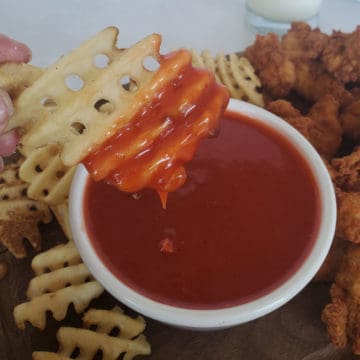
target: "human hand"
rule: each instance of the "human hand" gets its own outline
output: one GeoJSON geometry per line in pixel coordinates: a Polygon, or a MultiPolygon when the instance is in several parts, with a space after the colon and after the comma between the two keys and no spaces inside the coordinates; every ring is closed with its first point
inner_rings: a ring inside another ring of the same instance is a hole
{"type": "MultiPolygon", "coordinates": [[[[8,132],[4,133],[6,127],[9,119],[13,113],[13,105],[9,95],[2,89],[0,89],[0,170],[4,167],[3,157],[8,156],[15,151],[18,140],[18,136],[16,130],[12,130],[8,132]]],[[[31,51],[27,46],[0,34],[0,64],[6,62],[28,62],[31,57],[31,51]]]]}

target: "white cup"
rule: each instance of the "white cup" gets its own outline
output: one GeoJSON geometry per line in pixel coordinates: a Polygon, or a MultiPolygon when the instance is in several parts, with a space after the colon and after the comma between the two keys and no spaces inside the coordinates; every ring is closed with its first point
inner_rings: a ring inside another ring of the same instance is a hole
{"type": "Polygon", "coordinates": [[[309,23],[313,27],[317,25],[317,19],[321,6],[322,0],[252,0],[246,0],[247,13],[246,16],[248,25],[258,32],[265,33],[271,31],[281,34],[286,32],[290,28],[291,22],[298,21],[304,21],[309,23]]]}

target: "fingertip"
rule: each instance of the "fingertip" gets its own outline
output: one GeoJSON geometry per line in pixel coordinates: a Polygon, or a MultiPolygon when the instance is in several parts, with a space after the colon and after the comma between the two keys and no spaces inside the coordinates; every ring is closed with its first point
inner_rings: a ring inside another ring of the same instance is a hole
{"type": "Polygon", "coordinates": [[[23,62],[25,63],[30,61],[32,55],[31,51],[28,46],[22,43],[12,39],[4,35],[0,34],[0,63],[5,62],[23,62]]]}
{"type": "Polygon", "coordinates": [[[17,145],[19,141],[19,136],[16,130],[12,130],[0,135],[0,157],[12,155],[16,150],[17,145]]]}

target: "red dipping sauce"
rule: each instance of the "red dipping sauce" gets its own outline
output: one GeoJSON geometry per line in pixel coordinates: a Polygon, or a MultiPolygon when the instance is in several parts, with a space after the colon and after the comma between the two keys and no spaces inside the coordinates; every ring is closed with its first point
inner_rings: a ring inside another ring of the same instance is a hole
{"type": "Polygon", "coordinates": [[[195,309],[213,309],[239,305],[264,295],[285,282],[301,265],[313,246],[319,229],[320,213],[319,193],[313,176],[306,162],[290,142],[270,128],[237,113],[227,112],[221,122],[221,131],[217,138],[204,140],[192,161],[185,166],[189,178],[181,188],[169,196],[166,210],[162,209],[157,193],[151,189],[134,194],[125,193],[101,182],[88,181],[84,201],[84,213],[88,234],[98,256],[113,274],[133,289],[154,300],[171,305],[195,309]]]}

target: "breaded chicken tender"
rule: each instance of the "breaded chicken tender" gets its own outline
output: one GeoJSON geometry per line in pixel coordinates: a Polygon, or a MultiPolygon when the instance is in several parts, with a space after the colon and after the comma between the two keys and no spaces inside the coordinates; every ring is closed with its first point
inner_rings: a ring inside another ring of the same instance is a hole
{"type": "Polygon", "coordinates": [[[347,344],[348,338],[352,340],[352,349],[354,354],[360,354],[360,246],[356,244],[351,244],[348,248],[344,257],[338,273],[335,278],[335,282],[332,286],[330,293],[331,297],[331,303],[326,306],[322,313],[322,320],[327,326],[328,333],[334,345],[344,348],[347,344]]]}
{"type": "Polygon", "coordinates": [[[308,115],[312,120],[312,125],[310,128],[310,139],[320,154],[326,158],[330,158],[335,155],[341,145],[343,132],[339,119],[339,110],[340,104],[332,95],[328,94],[322,97],[313,105],[308,114],[308,115]]]}
{"type": "Polygon", "coordinates": [[[322,60],[328,72],[332,74],[338,80],[343,83],[356,82],[360,79],[360,25],[358,25],[356,29],[350,34],[339,31],[334,31],[330,37],[322,55],[322,60]]]}
{"type": "Polygon", "coordinates": [[[291,60],[300,60],[305,61],[318,59],[328,42],[328,35],[324,34],[317,28],[313,30],[311,28],[307,23],[300,22],[296,22],[292,24],[292,25],[290,30],[284,36],[282,40],[282,47],[290,59],[291,60]]]}
{"type": "Polygon", "coordinates": [[[360,243],[360,192],[346,192],[337,190],[337,197],[338,209],[337,218],[336,235],[354,243],[360,243]]]}
{"type": "Polygon", "coordinates": [[[283,119],[287,122],[297,130],[306,138],[310,141],[310,134],[309,129],[311,125],[311,119],[302,115],[299,110],[294,107],[289,101],[281,99],[270,102],[267,106],[267,110],[277,115],[283,119]]]}
{"type": "Polygon", "coordinates": [[[338,158],[334,158],[331,163],[337,173],[334,180],[338,186],[347,191],[360,192],[360,145],[354,149],[352,153],[346,156],[338,158]]]}
{"type": "Polygon", "coordinates": [[[335,284],[333,284],[330,291],[331,303],[327,304],[323,310],[321,318],[327,327],[327,331],[332,343],[338,347],[345,347],[347,344],[347,323],[348,311],[346,303],[346,295],[345,291],[335,284]]]}
{"type": "Polygon", "coordinates": [[[271,97],[276,98],[283,97],[287,95],[293,86],[295,81],[295,72],[294,65],[282,48],[278,36],[272,33],[270,33],[264,36],[257,35],[255,43],[245,50],[245,56],[250,62],[256,70],[264,89],[271,97]]]}
{"type": "Polygon", "coordinates": [[[291,103],[285,100],[277,100],[268,104],[267,109],[282,118],[295,128],[307,138],[317,150],[321,156],[328,159],[334,156],[341,144],[342,138],[342,129],[340,125],[338,117],[339,103],[330,95],[325,95],[315,103],[306,116],[302,115],[291,103]]]}
{"type": "Polygon", "coordinates": [[[293,89],[301,96],[310,101],[315,102],[325,95],[329,94],[339,101],[341,105],[347,104],[351,101],[352,97],[351,93],[347,90],[346,90],[341,82],[335,79],[329,74],[326,71],[322,64],[315,62],[305,62],[295,61],[295,70],[296,80],[293,89]]]}
{"type": "Polygon", "coordinates": [[[340,120],[346,136],[351,140],[360,142],[360,94],[353,98],[353,99],[342,111],[340,116],[340,120]]]}

